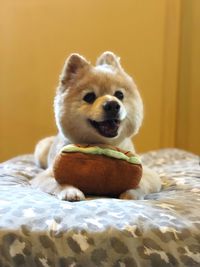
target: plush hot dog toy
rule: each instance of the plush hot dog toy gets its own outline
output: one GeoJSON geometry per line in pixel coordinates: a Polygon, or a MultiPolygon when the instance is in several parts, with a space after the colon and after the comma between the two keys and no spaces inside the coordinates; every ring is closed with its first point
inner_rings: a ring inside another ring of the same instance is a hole
{"type": "Polygon", "coordinates": [[[89,195],[117,196],[129,189],[132,189],[137,187],[140,181],[142,174],[142,166],[139,157],[128,151],[124,151],[116,147],[105,145],[76,145],[72,144],[64,147],[57,156],[55,160],[53,169],[55,178],[58,183],[72,185],[81,190],[84,194],[89,195]]]}

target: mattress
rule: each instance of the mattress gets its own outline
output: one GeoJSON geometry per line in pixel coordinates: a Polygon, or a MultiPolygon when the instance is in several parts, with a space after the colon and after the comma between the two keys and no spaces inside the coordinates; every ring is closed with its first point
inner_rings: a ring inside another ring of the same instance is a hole
{"type": "Polygon", "coordinates": [[[193,266],[200,267],[200,175],[199,156],[177,149],[165,149],[142,154],[143,163],[156,170],[162,178],[162,190],[158,193],[147,195],[144,200],[122,200],[111,198],[103,198],[89,199],[79,202],[72,202],[62,201],[53,196],[32,188],[28,182],[42,170],[35,165],[32,155],[20,156],[0,164],[0,267],[18,266],[59,267],[148,267],[193,266]]]}

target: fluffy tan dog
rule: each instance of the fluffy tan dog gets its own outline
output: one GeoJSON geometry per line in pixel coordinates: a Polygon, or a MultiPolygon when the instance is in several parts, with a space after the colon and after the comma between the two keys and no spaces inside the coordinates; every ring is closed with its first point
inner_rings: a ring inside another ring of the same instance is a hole
{"type": "MultiPolygon", "coordinates": [[[[134,147],[131,139],[138,131],[141,125],[143,117],[143,106],[141,98],[133,79],[124,71],[120,64],[119,58],[111,52],[104,52],[97,60],[96,66],[92,66],[85,58],[77,54],[71,54],[66,61],[60,76],[60,80],[55,99],[54,104],[56,122],[58,129],[58,135],[55,137],[50,137],[40,141],[36,147],[35,156],[37,164],[47,169],[32,180],[32,186],[54,195],[60,199],[72,201],[81,200],[85,198],[84,194],[78,189],[69,185],[59,185],[52,177],[52,163],[55,156],[64,145],[71,143],[101,143],[114,145],[126,150],[134,151],[134,147]]],[[[123,193],[119,198],[128,199],[141,199],[147,194],[160,191],[161,185],[159,175],[144,166],[143,175],[138,189],[134,190],[131,189],[123,193]]]]}

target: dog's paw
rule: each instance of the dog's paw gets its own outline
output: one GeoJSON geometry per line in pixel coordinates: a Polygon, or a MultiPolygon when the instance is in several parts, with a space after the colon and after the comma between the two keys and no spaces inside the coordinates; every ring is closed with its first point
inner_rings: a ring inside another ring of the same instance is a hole
{"type": "Polygon", "coordinates": [[[144,199],[144,195],[141,193],[140,189],[131,189],[129,190],[128,190],[121,194],[119,198],[121,199],[130,200],[139,200],[144,199]]]}
{"type": "Polygon", "coordinates": [[[74,187],[66,187],[62,189],[61,189],[59,193],[56,194],[58,199],[63,200],[72,201],[70,202],[76,201],[80,201],[85,199],[85,197],[83,193],[78,189],[74,187]]]}

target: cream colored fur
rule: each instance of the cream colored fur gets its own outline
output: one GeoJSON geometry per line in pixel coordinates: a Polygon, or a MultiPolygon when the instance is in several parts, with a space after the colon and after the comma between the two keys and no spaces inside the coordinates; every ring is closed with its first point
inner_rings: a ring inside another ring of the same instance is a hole
{"type": "MultiPolygon", "coordinates": [[[[105,52],[98,58],[96,66],[92,66],[86,59],[77,54],[71,54],[66,61],[61,74],[54,103],[55,117],[58,130],[58,136],[47,138],[39,142],[36,147],[35,154],[36,162],[42,167],[47,169],[32,180],[32,186],[54,195],[61,199],[72,201],[81,200],[85,198],[84,194],[78,189],[70,185],[59,185],[53,177],[52,168],[52,163],[55,156],[64,145],[71,143],[104,143],[118,146],[123,149],[134,151],[134,147],[131,139],[138,131],[141,125],[143,118],[143,106],[141,98],[133,79],[124,71],[120,64],[119,58],[111,52],[105,52]],[[88,119],[100,122],[104,119],[104,111],[102,107],[106,101],[114,101],[118,103],[120,107],[119,117],[120,125],[116,136],[111,138],[105,137],[97,132],[88,122],[88,119]],[[86,103],[83,99],[88,92],[94,92],[97,97],[93,104],[86,103]],[[124,99],[121,100],[114,96],[115,92],[119,90],[124,94],[124,99]]],[[[153,171],[144,166],[143,176],[139,185],[138,189],[134,190],[131,189],[121,195],[120,198],[127,199],[141,199],[147,194],[160,191],[161,183],[159,176],[153,171]]]]}

